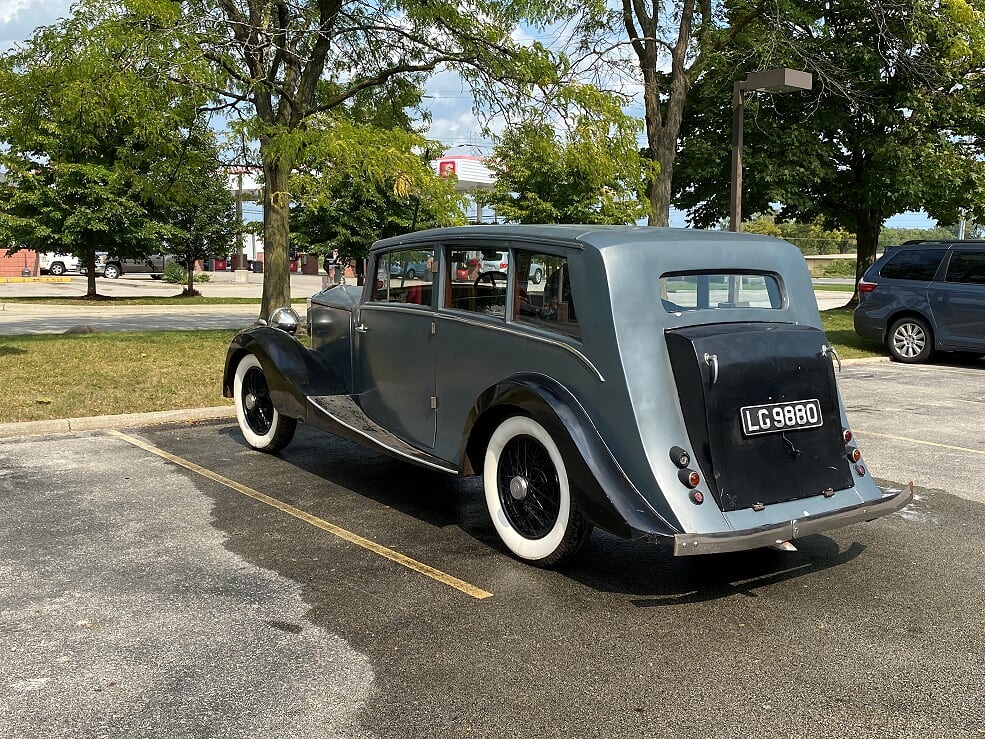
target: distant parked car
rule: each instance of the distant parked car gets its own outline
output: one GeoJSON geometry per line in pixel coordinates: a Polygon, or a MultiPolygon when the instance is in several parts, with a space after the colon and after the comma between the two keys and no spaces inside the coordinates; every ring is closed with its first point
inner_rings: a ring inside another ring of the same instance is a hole
{"type": "MultiPolygon", "coordinates": [[[[507,273],[509,269],[509,251],[499,251],[497,252],[483,252],[483,258],[480,264],[480,272],[498,272],[507,273]]],[[[535,284],[539,284],[546,273],[545,265],[531,261],[528,273],[528,279],[535,284]]]]}
{"type": "Polygon", "coordinates": [[[39,266],[41,274],[49,274],[53,276],[61,276],[66,272],[79,271],[80,265],[79,257],[69,254],[58,254],[51,252],[39,254],[39,266]]]}
{"type": "Polygon", "coordinates": [[[854,328],[860,336],[886,343],[891,356],[899,362],[916,363],[927,361],[935,351],[955,351],[977,356],[985,355],[985,241],[955,241],[911,242],[889,250],[867,270],[858,284],[860,302],[854,313],[854,328]]]}
{"type": "Polygon", "coordinates": [[[154,279],[161,279],[165,269],[168,264],[175,261],[181,263],[180,259],[172,255],[155,254],[143,259],[123,259],[113,256],[106,256],[101,260],[97,259],[96,272],[110,279],[115,279],[124,274],[137,273],[148,274],[154,279]]]}
{"type": "Polygon", "coordinates": [[[424,276],[428,270],[428,264],[424,261],[418,261],[396,262],[390,262],[389,271],[390,275],[394,277],[404,277],[407,279],[413,279],[424,276]]]}

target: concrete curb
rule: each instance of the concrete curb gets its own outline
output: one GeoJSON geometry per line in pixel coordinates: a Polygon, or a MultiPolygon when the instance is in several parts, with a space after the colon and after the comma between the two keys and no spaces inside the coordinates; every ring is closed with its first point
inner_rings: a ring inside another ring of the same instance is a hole
{"type": "Polygon", "coordinates": [[[29,436],[70,433],[160,424],[234,418],[235,414],[235,407],[231,405],[192,409],[185,409],[134,414],[123,414],[39,421],[0,424],[0,439],[8,439],[29,436]]]}

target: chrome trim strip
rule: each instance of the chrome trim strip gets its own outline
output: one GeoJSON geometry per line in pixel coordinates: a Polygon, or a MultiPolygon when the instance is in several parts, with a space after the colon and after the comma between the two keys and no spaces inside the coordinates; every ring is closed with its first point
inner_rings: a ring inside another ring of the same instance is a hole
{"type": "Polygon", "coordinates": [[[480,327],[543,343],[561,348],[571,353],[590,369],[592,370],[600,382],[605,382],[605,378],[598,369],[584,354],[574,347],[562,341],[516,329],[505,323],[501,325],[484,322],[457,315],[452,313],[438,312],[436,317],[451,320],[468,325],[480,327]]]}
{"type": "Polygon", "coordinates": [[[913,498],[912,483],[907,489],[886,494],[878,501],[864,502],[850,507],[799,519],[793,519],[783,523],[736,531],[711,533],[685,533],[674,536],[674,556],[687,556],[738,551],[770,546],[851,524],[870,520],[896,512],[910,503],[913,498]]]}

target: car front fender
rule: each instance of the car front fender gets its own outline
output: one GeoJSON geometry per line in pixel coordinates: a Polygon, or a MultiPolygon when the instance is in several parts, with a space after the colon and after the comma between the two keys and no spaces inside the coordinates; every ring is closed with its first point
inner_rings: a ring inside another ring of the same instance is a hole
{"type": "Polygon", "coordinates": [[[315,352],[309,349],[291,335],[279,329],[267,326],[258,326],[244,330],[234,337],[228,349],[223,377],[223,396],[233,397],[233,381],[237,365],[245,354],[254,354],[260,363],[269,387],[272,401],[277,411],[287,416],[306,421],[308,396],[336,395],[345,393],[345,387],[334,370],[315,352]]]}

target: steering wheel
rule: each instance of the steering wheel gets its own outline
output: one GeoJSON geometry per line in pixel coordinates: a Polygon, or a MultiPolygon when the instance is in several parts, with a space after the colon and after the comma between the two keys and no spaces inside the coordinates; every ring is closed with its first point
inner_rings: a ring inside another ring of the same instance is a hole
{"type": "Polygon", "coordinates": [[[474,286],[477,287],[482,283],[488,283],[495,289],[497,286],[497,280],[501,279],[503,283],[503,287],[505,287],[508,277],[506,273],[499,271],[486,271],[478,274],[474,281],[474,286]]]}

